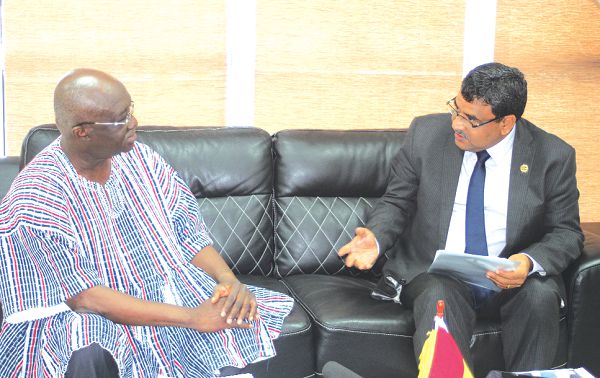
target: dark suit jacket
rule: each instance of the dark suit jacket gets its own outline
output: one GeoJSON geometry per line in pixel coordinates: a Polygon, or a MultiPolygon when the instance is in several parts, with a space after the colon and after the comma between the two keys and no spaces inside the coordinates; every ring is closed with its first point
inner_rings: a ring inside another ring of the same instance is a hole
{"type": "MultiPolygon", "coordinates": [[[[435,114],[416,118],[411,125],[399,154],[392,163],[386,192],[371,212],[366,226],[375,233],[381,251],[389,257],[384,267],[384,275],[391,275],[401,283],[408,283],[417,275],[427,270],[437,250],[445,247],[448,230],[464,152],[455,145],[450,114],[435,114]]],[[[548,275],[557,276],[581,253],[583,238],[579,224],[578,192],[575,175],[576,171],[575,152],[573,148],[557,137],[542,130],[522,118],[516,125],[510,176],[506,245],[500,256],[507,257],[516,253],[525,252],[534,258],[543,268],[548,275]]]]}

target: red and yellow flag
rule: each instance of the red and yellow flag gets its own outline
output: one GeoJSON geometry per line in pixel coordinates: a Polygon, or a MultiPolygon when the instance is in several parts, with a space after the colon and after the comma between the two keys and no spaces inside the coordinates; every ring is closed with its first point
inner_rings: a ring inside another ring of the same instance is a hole
{"type": "Polygon", "coordinates": [[[419,357],[419,378],[474,378],[472,374],[452,336],[448,331],[447,327],[443,319],[444,301],[438,301],[437,308],[437,314],[434,319],[434,329],[429,332],[419,357]]]}

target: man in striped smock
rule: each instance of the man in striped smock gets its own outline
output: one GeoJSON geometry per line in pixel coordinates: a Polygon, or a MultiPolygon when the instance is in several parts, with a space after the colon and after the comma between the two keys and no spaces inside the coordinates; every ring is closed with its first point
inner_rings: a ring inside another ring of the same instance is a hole
{"type": "Polygon", "coordinates": [[[0,376],[118,376],[127,377],[212,377],[225,367],[240,367],[276,355],[272,341],[278,336],[284,319],[294,303],[288,296],[257,287],[247,287],[240,283],[212,245],[199,212],[197,201],[175,171],[158,154],[136,140],[137,121],[133,114],[133,102],[124,85],[106,73],[89,69],[78,69],[66,75],[57,86],[54,97],[56,120],[61,136],[40,153],[17,177],[0,207],[0,299],[6,317],[0,333],[0,376]]]}

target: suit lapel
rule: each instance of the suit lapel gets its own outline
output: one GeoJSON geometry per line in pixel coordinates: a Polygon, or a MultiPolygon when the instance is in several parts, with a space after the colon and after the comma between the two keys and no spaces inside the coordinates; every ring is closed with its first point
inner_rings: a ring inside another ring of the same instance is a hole
{"type": "Polygon", "coordinates": [[[440,204],[439,239],[439,249],[443,249],[445,246],[457,188],[464,152],[455,145],[454,138],[454,133],[450,133],[441,155],[442,161],[441,193],[440,204]]]}
{"type": "Polygon", "coordinates": [[[531,134],[525,123],[520,120],[516,126],[511,165],[507,215],[506,245],[501,254],[502,257],[508,257],[504,254],[512,250],[518,235],[524,224],[524,211],[529,179],[534,156],[534,150],[531,145],[533,139],[531,134]]]}

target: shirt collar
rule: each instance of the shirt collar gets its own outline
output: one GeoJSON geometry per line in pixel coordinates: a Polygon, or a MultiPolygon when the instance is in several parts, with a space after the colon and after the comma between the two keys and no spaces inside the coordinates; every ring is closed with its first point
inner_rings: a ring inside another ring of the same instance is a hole
{"type": "MultiPolygon", "coordinates": [[[[495,145],[487,149],[487,153],[488,152],[492,160],[499,163],[499,162],[511,157],[514,142],[515,134],[516,124],[509,133],[509,134],[499,142],[495,145]]],[[[476,153],[468,151],[466,151],[466,155],[468,155],[470,159],[477,159],[476,153]]]]}
{"type": "Polygon", "coordinates": [[[514,142],[515,134],[516,124],[515,124],[509,134],[499,142],[495,145],[487,149],[487,151],[492,159],[496,161],[500,161],[506,159],[507,155],[509,158],[512,154],[512,151],[514,142]]]}

